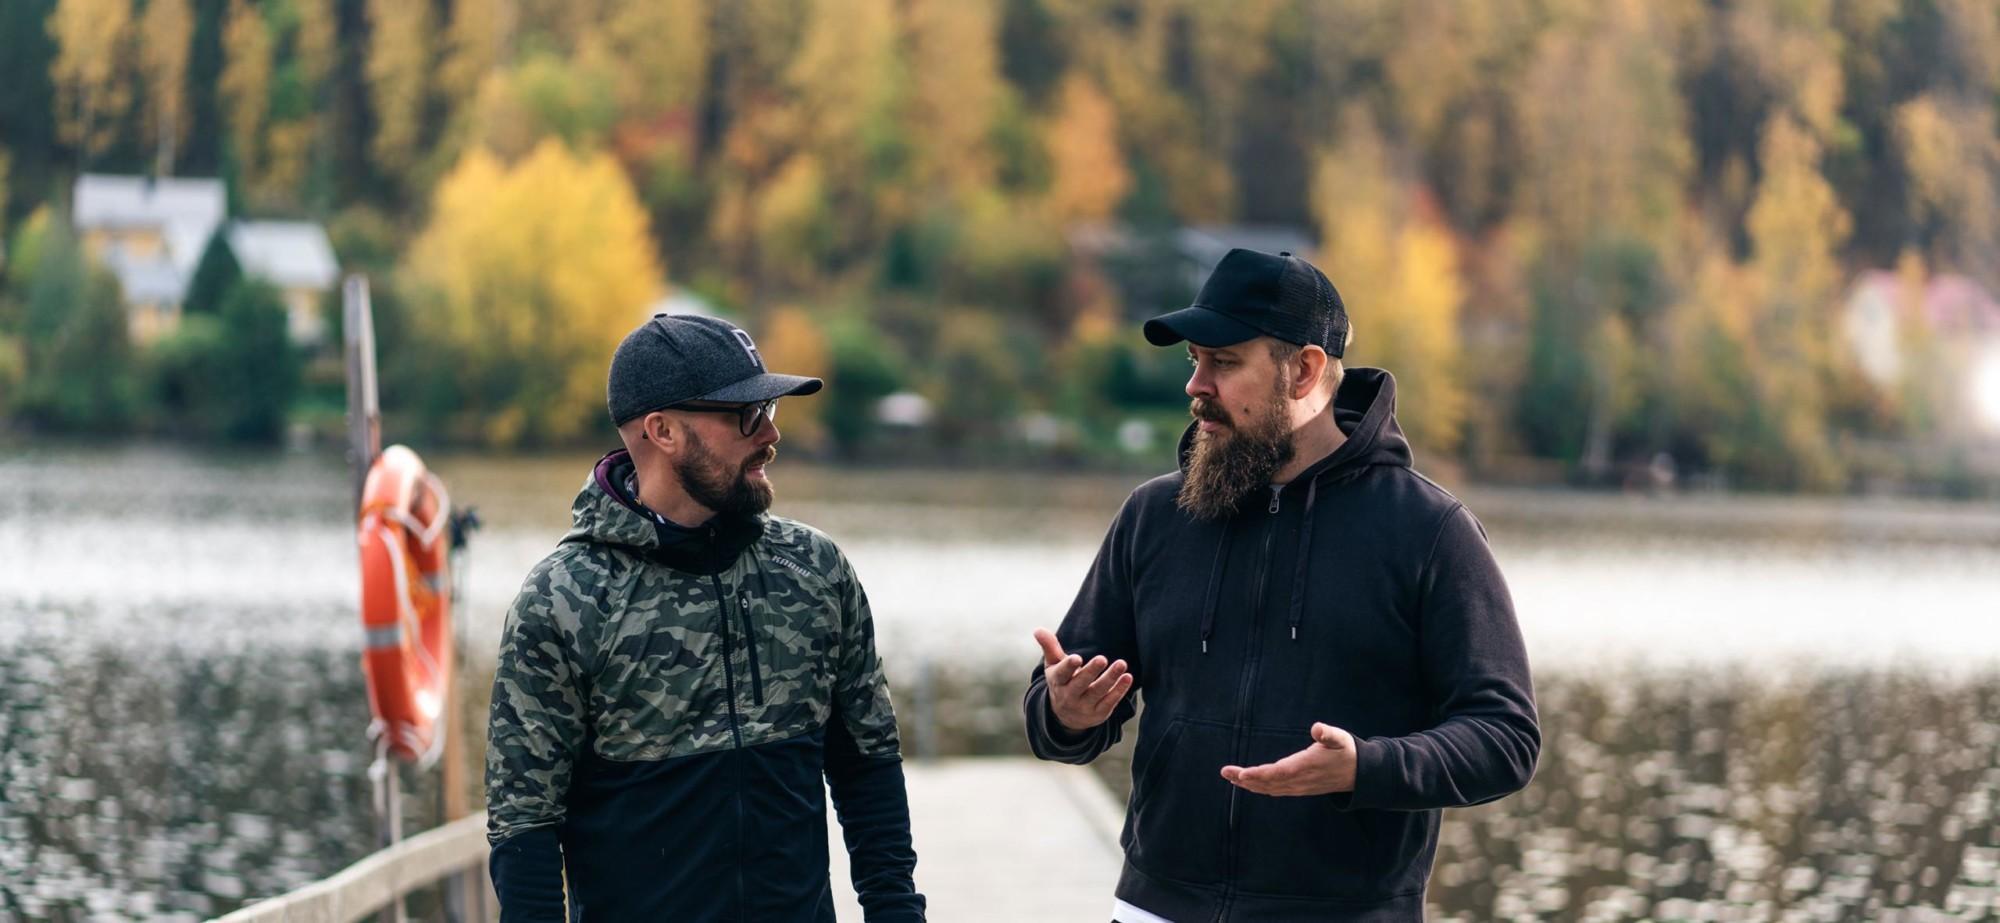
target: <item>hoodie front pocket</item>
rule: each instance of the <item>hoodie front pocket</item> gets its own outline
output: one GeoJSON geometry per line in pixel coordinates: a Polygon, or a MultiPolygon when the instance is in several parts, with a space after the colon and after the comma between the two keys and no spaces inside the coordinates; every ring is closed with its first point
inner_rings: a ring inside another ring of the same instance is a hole
{"type": "MultiPolygon", "coordinates": [[[[1338,809],[1333,795],[1282,797],[1243,791],[1239,796],[1239,881],[1246,892],[1334,900],[1367,901],[1384,899],[1395,892],[1391,882],[1382,880],[1382,873],[1397,857],[1379,855],[1381,847],[1398,845],[1378,843],[1366,815],[1380,813],[1338,809]]],[[[1307,729],[1251,728],[1245,766],[1273,763],[1314,744],[1307,729]]]]}
{"type": "Polygon", "coordinates": [[[1124,839],[1128,860],[1147,874],[1196,883],[1215,883],[1223,878],[1231,785],[1218,774],[1226,762],[1232,734],[1227,725],[1174,718],[1154,743],[1142,738],[1134,760],[1134,787],[1124,839]]]}

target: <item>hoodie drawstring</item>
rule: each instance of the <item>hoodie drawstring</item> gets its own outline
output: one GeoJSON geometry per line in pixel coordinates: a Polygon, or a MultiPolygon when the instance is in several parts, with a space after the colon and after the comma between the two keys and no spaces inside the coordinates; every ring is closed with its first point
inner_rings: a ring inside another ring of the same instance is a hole
{"type": "Polygon", "coordinates": [[[1302,620],[1307,571],[1310,554],[1318,478],[1309,481],[1303,514],[1294,579],[1291,595],[1288,623],[1291,640],[1297,641],[1302,620]]]}
{"type": "Polygon", "coordinates": [[[1219,539],[1215,556],[1210,573],[1203,613],[1200,623],[1200,637],[1201,651],[1205,656],[1209,651],[1209,644],[1213,631],[1221,581],[1221,576],[1230,543],[1231,530],[1225,526],[1219,539]]]}

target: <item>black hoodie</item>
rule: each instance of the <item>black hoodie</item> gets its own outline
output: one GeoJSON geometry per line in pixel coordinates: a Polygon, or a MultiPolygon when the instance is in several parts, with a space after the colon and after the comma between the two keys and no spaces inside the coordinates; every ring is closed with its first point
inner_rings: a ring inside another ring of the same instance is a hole
{"type": "Polygon", "coordinates": [[[1054,720],[1041,667],[1035,668],[1023,702],[1031,747],[1043,759],[1085,764],[1119,740],[1139,698],[1144,701],[1122,844],[1127,858],[1117,889],[1118,898],[1173,921],[1420,920],[1443,808],[1488,802],[1523,788],[1532,774],[1541,745],[1527,661],[1509,594],[1478,522],[1455,497],[1412,470],[1409,445],[1394,420],[1394,378],[1379,369],[1349,369],[1333,408],[1347,442],[1289,483],[1254,495],[1226,521],[1199,522],[1175,505],[1183,473],[1158,477],[1135,490],[1120,511],[1057,635],[1069,653],[1127,660],[1137,684],[1106,723],[1077,736],[1054,720]],[[1309,746],[1314,721],[1344,728],[1357,739],[1357,779],[1352,793],[1283,798],[1241,791],[1220,777],[1222,766],[1267,764],[1309,746]]]}

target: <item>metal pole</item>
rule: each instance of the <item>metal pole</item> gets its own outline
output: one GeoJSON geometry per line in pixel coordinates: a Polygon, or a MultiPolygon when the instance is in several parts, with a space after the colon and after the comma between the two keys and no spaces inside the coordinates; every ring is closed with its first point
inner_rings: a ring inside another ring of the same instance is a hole
{"type": "MultiPolygon", "coordinates": [[[[386,784],[387,802],[387,826],[388,846],[392,847],[402,841],[402,819],[400,781],[400,772],[396,760],[389,759],[386,784]]],[[[382,923],[407,923],[405,900],[402,895],[397,895],[381,915],[382,923]]]]}
{"type": "MultiPolygon", "coordinates": [[[[343,332],[347,377],[348,454],[353,478],[354,513],[358,523],[362,493],[368,472],[381,449],[380,418],[372,314],[367,279],[359,274],[350,274],[343,283],[343,332]]],[[[386,737],[377,741],[377,761],[370,771],[377,784],[378,840],[386,847],[402,841],[400,774],[395,761],[389,756],[386,737]]],[[[399,895],[379,916],[386,923],[406,923],[404,901],[399,895]]]]}
{"type": "Polygon", "coordinates": [[[372,312],[367,279],[358,273],[346,277],[343,286],[343,336],[347,369],[348,451],[353,473],[355,506],[357,513],[367,472],[381,449],[381,431],[372,312]]]}

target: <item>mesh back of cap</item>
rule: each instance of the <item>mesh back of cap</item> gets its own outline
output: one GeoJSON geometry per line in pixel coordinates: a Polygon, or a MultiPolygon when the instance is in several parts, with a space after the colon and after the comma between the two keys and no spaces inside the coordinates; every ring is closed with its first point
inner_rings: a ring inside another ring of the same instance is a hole
{"type": "Polygon", "coordinates": [[[1325,275],[1302,259],[1291,257],[1281,278],[1281,297],[1287,310],[1305,318],[1310,343],[1319,345],[1332,357],[1338,358],[1343,356],[1348,323],[1344,305],[1337,291],[1325,275]]]}

